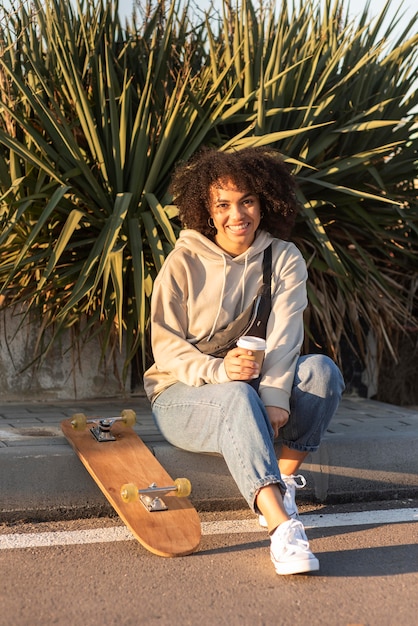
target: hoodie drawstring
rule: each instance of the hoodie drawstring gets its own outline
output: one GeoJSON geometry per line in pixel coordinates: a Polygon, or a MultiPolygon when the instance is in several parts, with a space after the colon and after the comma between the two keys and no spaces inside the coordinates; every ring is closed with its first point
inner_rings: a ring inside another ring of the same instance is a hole
{"type": "Polygon", "coordinates": [[[241,280],[241,293],[242,291],[241,299],[240,314],[244,309],[244,305],[245,285],[245,278],[247,270],[248,260],[248,252],[245,256],[244,272],[243,272],[241,280]]]}
{"type": "Polygon", "coordinates": [[[223,281],[221,294],[219,302],[218,308],[212,328],[208,337],[207,340],[208,341],[211,339],[216,329],[216,327],[218,320],[222,307],[225,289],[226,283],[226,258],[224,254],[222,255],[223,261],[223,266],[224,270],[223,275],[223,281]]]}
{"type": "MultiPolygon", "coordinates": [[[[226,274],[227,264],[225,255],[222,255],[223,261],[223,281],[221,293],[218,307],[214,322],[211,330],[207,340],[208,342],[212,338],[216,330],[216,326],[222,309],[223,302],[226,284],[226,274]]],[[[240,314],[244,309],[245,287],[245,278],[247,270],[248,262],[248,253],[245,256],[244,270],[241,279],[241,299],[240,314]]]]}

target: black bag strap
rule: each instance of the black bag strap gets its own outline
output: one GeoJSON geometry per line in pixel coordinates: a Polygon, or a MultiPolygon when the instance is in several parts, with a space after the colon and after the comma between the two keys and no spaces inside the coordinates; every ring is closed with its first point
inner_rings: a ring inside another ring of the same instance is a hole
{"type": "Polygon", "coordinates": [[[264,293],[271,299],[271,289],[272,267],[272,246],[271,244],[264,250],[263,265],[263,285],[265,288],[264,293]]]}
{"type": "Polygon", "coordinates": [[[247,330],[247,334],[263,338],[266,339],[267,325],[271,310],[271,290],[272,268],[272,248],[271,244],[264,250],[263,265],[263,283],[260,288],[257,295],[256,313],[256,317],[251,326],[247,330]]]}

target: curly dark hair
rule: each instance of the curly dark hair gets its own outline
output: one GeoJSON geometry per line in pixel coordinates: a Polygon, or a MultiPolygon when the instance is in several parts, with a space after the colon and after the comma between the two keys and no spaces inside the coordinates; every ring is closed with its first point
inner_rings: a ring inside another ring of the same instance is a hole
{"type": "Polygon", "coordinates": [[[259,228],[269,232],[272,236],[287,240],[294,225],[299,206],[296,196],[296,183],[288,167],[275,150],[257,147],[231,152],[223,152],[210,148],[204,148],[194,155],[188,162],[178,165],[174,173],[170,188],[179,211],[179,217],[183,228],[191,228],[209,237],[214,236],[214,229],[209,226],[208,219],[210,215],[210,187],[230,179],[237,188],[256,194],[260,201],[262,217],[259,228]]]}

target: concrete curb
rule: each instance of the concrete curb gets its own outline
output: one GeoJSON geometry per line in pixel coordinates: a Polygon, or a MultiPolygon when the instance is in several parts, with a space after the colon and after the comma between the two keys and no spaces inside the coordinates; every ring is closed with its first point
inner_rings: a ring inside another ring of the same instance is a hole
{"type": "MultiPolygon", "coordinates": [[[[360,399],[345,398],[319,451],[310,455],[301,470],[308,480],[307,488],[297,494],[302,501],[311,499],[322,502],[339,502],[418,497],[418,411],[360,399]]],[[[0,518],[4,521],[20,519],[54,520],[84,516],[111,514],[112,509],[62,436],[59,425],[61,419],[72,414],[74,407],[60,406],[61,416],[55,404],[47,416],[45,406],[9,405],[0,427],[0,488],[2,502],[0,518]]],[[[173,478],[187,476],[193,484],[192,501],[199,510],[237,509],[246,505],[220,456],[189,453],[175,448],[163,440],[152,424],[149,408],[141,399],[130,399],[129,405],[135,408],[139,416],[138,431],[173,478]]],[[[100,414],[115,411],[114,404],[124,408],[125,403],[114,399],[111,403],[101,401],[100,414]]],[[[99,401],[92,401],[91,406],[98,407],[99,401]]]]}

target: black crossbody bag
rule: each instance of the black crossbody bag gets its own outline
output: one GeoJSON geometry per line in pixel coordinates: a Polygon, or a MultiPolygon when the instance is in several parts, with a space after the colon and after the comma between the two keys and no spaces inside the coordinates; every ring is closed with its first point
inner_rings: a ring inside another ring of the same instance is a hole
{"type": "Polygon", "coordinates": [[[265,338],[268,319],[271,311],[271,287],[272,265],[272,250],[270,245],[264,250],[263,265],[263,283],[258,291],[256,296],[250,306],[225,328],[215,333],[209,340],[205,339],[200,341],[195,345],[202,353],[217,357],[225,357],[228,351],[235,347],[238,340],[241,336],[248,335],[265,338]]]}

